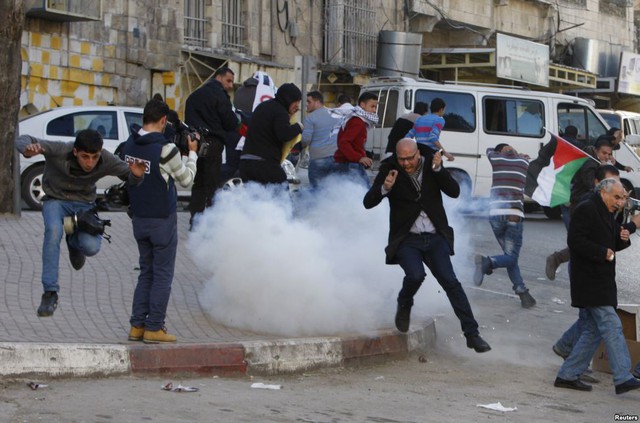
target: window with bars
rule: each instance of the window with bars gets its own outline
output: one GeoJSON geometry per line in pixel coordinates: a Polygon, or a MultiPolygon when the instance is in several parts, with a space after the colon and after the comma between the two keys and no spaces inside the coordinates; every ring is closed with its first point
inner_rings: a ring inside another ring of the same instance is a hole
{"type": "Polygon", "coordinates": [[[332,64],[374,69],[376,65],[377,33],[376,18],[376,8],[372,0],[326,0],[325,5],[325,61],[332,64]]]}
{"type": "Polygon", "coordinates": [[[613,16],[622,18],[626,17],[626,9],[633,6],[633,1],[629,0],[599,0],[599,12],[605,14],[613,16]]]}
{"type": "Polygon", "coordinates": [[[228,49],[243,52],[246,50],[245,41],[245,28],[242,17],[243,11],[243,5],[245,2],[237,0],[222,0],[222,47],[228,49]]]}
{"type": "Polygon", "coordinates": [[[205,18],[205,13],[204,0],[185,0],[184,21],[184,42],[186,45],[203,48],[208,47],[207,28],[208,19],[205,18]]]}

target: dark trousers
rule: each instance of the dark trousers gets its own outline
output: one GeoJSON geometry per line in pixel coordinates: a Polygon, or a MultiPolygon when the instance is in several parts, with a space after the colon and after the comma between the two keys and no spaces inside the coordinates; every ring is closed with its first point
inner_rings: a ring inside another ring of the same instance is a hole
{"type": "Polygon", "coordinates": [[[478,325],[473,315],[469,301],[463,289],[454,272],[449,255],[449,247],[445,238],[439,234],[423,233],[425,234],[409,234],[399,247],[395,257],[405,273],[403,285],[398,297],[398,304],[412,306],[414,297],[425,278],[426,274],[423,263],[427,266],[446,293],[456,315],[460,321],[463,332],[466,337],[474,336],[479,334],[478,325]]]}
{"type": "Polygon", "coordinates": [[[210,144],[208,148],[208,152],[206,156],[198,157],[196,164],[197,170],[192,187],[189,208],[192,217],[198,213],[202,213],[206,207],[211,207],[215,191],[220,187],[221,181],[221,174],[222,152],[224,148],[224,143],[210,139],[210,144]]]}
{"type": "Polygon", "coordinates": [[[241,159],[239,169],[241,179],[245,182],[253,181],[263,184],[283,184],[287,182],[287,177],[285,172],[281,167],[279,163],[265,160],[241,159]]]}
{"type": "Polygon", "coordinates": [[[131,325],[138,327],[145,327],[146,330],[153,331],[159,330],[164,327],[166,312],[170,295],[175,266],[178,239],[177,232],[177,214],[176,213],[166,218],[142,218],[134,216],[132,222],[134,237],[138,243],[140,272],[134,294],[132,306],[131,325]]]}

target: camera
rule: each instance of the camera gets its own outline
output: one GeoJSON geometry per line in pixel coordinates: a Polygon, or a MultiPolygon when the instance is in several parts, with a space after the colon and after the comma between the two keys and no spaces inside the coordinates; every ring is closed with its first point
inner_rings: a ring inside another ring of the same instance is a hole
{"type": "Polygon", "coordinates": [[[639,200],[629,197],[626,202],[624,208],[625,213],[632,214],[633,214],[637,211],[640,210],[640,200],[639,200]]]}
{"type": "Polygon", "coordinates": [[[170,140],[173,135],[173,142],[178,148],[182,155],[188,155],[189,151],[188,144],[188,137],[192,140],[196,140],[198,144],[197,152],[199,157],[207,157],[210,149],[210,141],[207,139],[210,132],[207,128],[195,128],[191,127],[179,119],[176,114],[171,114],[168,118],[168,124],[172,125],[170,131],[165,130],[165,134],[169,137],[170,140]],[[197,137],[198,133],[200,135],[199,140],[197,137]]]}
{"type": "Polygon", "coordinates": [[[70,235],[74,233],[77,230],[85,232],[91,235],[103,235],[108,241],[110,237],[104,234],[106,226],[111,226],[111,220],[100,219],[95,208],[84,211],[75,213],[73,215],[64,217],[63,223],[65,234],[70,235]]]}

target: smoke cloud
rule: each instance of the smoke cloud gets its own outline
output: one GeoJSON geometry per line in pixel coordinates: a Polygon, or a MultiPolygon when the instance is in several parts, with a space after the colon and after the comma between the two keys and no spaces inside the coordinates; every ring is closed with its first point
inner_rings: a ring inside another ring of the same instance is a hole
{"type": "MultiPolygon", "coordinates": [[[[393,328],[397,294],[404,275],[400,267],[386,265],[384,253],[388,235],[388,204],[386,200],[374,209],[366,210],[362,204],[366,188],[343,179],[332,178],[317,195],[280,192],[254,184],[245,184],[242,188],[218,193],[215,206],[203,214],[187,244],[198,266],[211,274],[200,295],[200,303],[215,320],[225,325],[259,332],[291,336],[330,335],[393,328]]],[[[435,281],[429,276],[417,296],[412,319],[432,316],[440,310],[451,310],[448,300],[435,281]]]]}

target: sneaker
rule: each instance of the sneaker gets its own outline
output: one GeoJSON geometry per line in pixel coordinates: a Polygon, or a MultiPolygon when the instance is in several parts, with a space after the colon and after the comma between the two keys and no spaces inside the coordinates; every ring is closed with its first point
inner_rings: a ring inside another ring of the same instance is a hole
{"type": "Polygon", "coordinates": [[[536,300],[530,295],[529,291],[527,291],[523,293],[519,293],[518,295],[520,298],[522,307],[525,308],[531,308],[536,305],[536,300]]]}
{"type": "Polygon", "coordinates": [[[397,310],[395,318],[395,323],[396,327],[400,332],[404,333],[408,332],[410,324],[410,316],[412,305],[402,305],[398,304],[397,310]]]}
{"type": "Polygon", "coordinates": [[[176,342],[177,338],[175,335],[171,335],[167,333],[167,328],[163,328],[156,331],[149,331],[145,330],[143,337],[143,342],[147,344],[152,344],[163,343],[176,342]]]}
{"type": "Polygon", "coordinates": [[[76,270],[80,270],[84,266],[86,259],[85,255],[79,250],[70,246],[69,241],[69,235],[67,235],[66,240],[69,253],[69,257],[72,267],[76,270]]]}
{"type": "Polygon", "coordinates": [[[37,310],[38,317],[49,317],[53,315],[57,307],[58,303],[58,297],[57,292],[53,291],[45,291],[42,296],[40,305],[37,310]]]}
{"type": "Polygon", "coordinates": [[[128,340],[131,341],[142,341],[145,332],[144,327],[139,327],[131,326],[131,328],[128,336],[128,340]]]}
{"type": "Polygon", "coordinates": [[[555,280],[556,273],[558,268],[561,263],[556,252],[555,252],[547,257],[545,271],[546,275],[549,280],[555,280]]]}
{"type": "Polygon", "coordinates": [[[475,260],[474,285],[479,286],[482,284],[484,275],[489,275],[492,273],[491,266],[491,262],[489,258],[481,255],[475,255],[475,260]]]}

